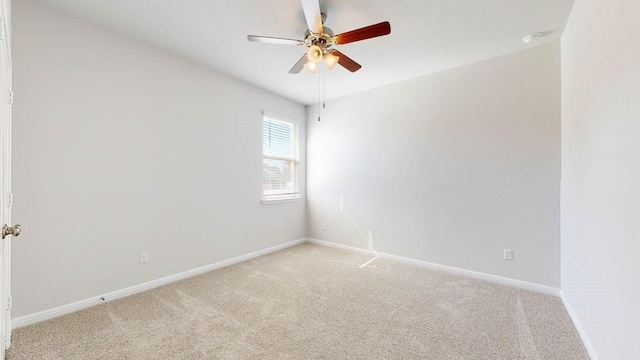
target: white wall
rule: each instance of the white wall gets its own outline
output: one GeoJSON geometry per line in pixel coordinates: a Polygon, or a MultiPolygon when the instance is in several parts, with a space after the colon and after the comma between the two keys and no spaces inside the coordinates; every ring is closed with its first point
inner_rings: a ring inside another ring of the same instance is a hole
{"type": "Polygon", "coordinates": [[[640,233],[640,3],[636,0],[581,0],[576,2],[562,40],[562,288],[599,358],[604,360],[640,359],[640,233]]]}
{"type": "Polygon", "coordinates": [[[315,106],[308,110],[307,137],[308,170],[307,233],[313,238],[364,248],[370,230],[376,251],[556,287],[560,285],[559,201],[560,165],[560,44],[556,42],[542,46],[329,102],[318,123],[315,106]],[[514,249],[514,261],[503,261],[503,248],[514,249]],[[344,200],[344,211],[340,211],[340,197],[344,200]],[[327,223],[327,231],[322,230],[322,223],[327,223]]]}
{"type": "MultiPolygon", "coordinates": [[[[14,75],[16,100],[14,110],[14,220],[23,225],[23,234],[14,241],[13,256],[14,316],[21,316],[123,288],[300,238],[305,236],[305,201],[274,205],[262,205],[261,115],[263,109],[305,122],[305,107],[138,43],[26,1],[14,1],[14,75]],[[150,263],[143,266],[137,264],[140,251],[149,251],[150,263]]],[[[301,183],[305,184],[303,160],[301,183]]]]}

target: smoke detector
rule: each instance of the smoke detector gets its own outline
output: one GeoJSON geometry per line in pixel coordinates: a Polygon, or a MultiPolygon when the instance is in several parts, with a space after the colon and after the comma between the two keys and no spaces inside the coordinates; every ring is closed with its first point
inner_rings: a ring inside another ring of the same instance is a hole
{"type": "Polygon", "coordinates": [[[525,44],[532,44],[537,42],[542,36],[542,34],[540,33],[533,33],[524,37],[522,40],[525,44]]]}

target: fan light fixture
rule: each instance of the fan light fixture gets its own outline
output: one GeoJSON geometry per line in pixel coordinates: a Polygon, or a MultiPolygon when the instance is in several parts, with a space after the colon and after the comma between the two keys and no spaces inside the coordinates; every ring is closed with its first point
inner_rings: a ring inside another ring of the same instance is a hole
{"type": "Polygon", "coordinates": [[[332,53],[334,51],[327,51],[321,47],[317,45],[312,45],[308,49],[306,57],[307,57],[307,61],[304,67],[308,71],[313,74],[315,74],[317,70],[317,67],[322,59],[330,70],[332,70],[339,60],[339,56],[337,56],[332,53]]]}

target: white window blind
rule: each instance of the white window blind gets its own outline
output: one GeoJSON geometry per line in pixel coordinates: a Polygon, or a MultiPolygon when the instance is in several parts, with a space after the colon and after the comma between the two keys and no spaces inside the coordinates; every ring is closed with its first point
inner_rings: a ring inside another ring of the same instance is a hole
{"type": "Polygon", "coordinates": [[[298,136],[298,125],[294,122],[285,120],[269,114],[265,113],[263,117],[263,175],[264,179],[263,188],[263,200],[282,200],[295,198],[299,198],[298,181],[298,165],[299,161],[298,136]]]}

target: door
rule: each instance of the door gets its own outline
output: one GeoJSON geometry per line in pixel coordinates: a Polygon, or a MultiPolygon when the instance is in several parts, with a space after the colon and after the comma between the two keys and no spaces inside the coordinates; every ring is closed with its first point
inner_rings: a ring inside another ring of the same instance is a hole
{"type": "Polygon", "coordinates": [[[21,227],[2,226],[11,223],[11,208],[13,200],[11,190],[11,110],[13,101],[12,84],[11,42],[10,35],[11,23],[10,19],[11,11],[11,0],[1,0],[0,17],[0,128],[0,221],[2,240],[0,247],[0,345],[0,360],[4,360],[6,348],[10,345],[11,329],[11,320],[10,273],[11,265],[10,260],[12,235],[17,235],[21,227]]]}

